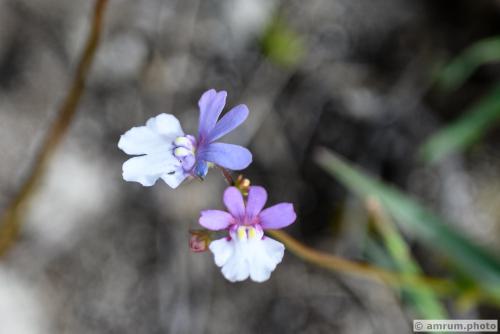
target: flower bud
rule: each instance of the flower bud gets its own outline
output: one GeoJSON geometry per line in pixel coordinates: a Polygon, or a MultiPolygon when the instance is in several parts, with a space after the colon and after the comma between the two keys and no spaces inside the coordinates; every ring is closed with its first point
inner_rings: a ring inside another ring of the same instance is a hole
{"type": "Polygon", "coordinates": [[[189,246],[191,250],[192,251],[196,253],[203,252],[207,251],[212,238],[211,237],[211,232],[206,230],[190,230],[189,233],[190,233],[189,246]]]}
{"type": "Polygon", "coordinates": [[[238,188],[243,195],[246,196],[248,195],[249,188],[251,183],[249,179],[242,177],[244,176],[240,174],[236,180],[235,183],[235,187],[238,188]]]}

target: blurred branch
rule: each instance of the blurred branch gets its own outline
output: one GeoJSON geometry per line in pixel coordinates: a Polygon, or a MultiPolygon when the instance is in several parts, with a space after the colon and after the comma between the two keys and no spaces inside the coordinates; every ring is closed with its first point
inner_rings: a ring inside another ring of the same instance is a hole
{"type": "Polygon", "coordinates": [[[26,204],[31,196],[44,173],[47,163],[50,159],[66,133],[74,117],[78,105],[84,91],[86,79],[89,73],[102,33],[102,24],[108,0],[95,0],[94,13],[89,34],[74,75],[73,80],[67,95],[63,101],[55,121],[45,138],[38,153],[31,172],[21,187],[15,198],[11,201],[9,205],[6,209],[0,221],[0,256],[2,256],[8,251],[15,241],[19,233],[22,221],[21,215],[26,204]]]}

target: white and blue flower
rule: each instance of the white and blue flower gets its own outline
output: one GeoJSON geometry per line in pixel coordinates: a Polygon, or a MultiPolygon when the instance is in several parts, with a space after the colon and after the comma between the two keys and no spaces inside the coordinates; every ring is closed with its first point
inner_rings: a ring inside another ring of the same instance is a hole
{"type": "Polygon", "coordinates": [[[241,170],[247,167],[252,161],[252,155],[248,149],[238,145],[216,142],[220,138],[232,131],[244,122],[248,116],[249,112],[248,108],[243,104],[235,107],[228,112],[219,120],[225,104],[227,93],[223,91],[217,92],[213,88],[204,93],[199,100],[200,115],[198,136],[186,135],[176,117],[170,114],[161,114],[148,120],[145,126],[134,127],[121,136],[117,146],[127,154],[136,156],[126,161],[123,165],[123,178],[127,181],[138,182],[144,186],[152,186],[160,178],[174,189],[188,177],[195,177],[204,178],[207,174],[209,166],[213,164],[232,170],[241,170]]]}

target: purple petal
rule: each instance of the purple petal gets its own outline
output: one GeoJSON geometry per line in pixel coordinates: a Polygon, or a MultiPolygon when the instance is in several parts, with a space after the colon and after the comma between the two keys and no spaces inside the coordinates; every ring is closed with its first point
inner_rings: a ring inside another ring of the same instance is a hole
{"type": "Polygon", "coordinates": [[[245,208],[242,193],[235,187],[228,187],[225,191],[223,196],[223,200],[228,210],[234,218],[240,219],[244,217],[245,212],[245,208]]]}
{"type": "Polygon", "coordinates": [[[296,219],[296,214],[293,208],[293,204],[289,203],[281,203],[270,207],[262,211],[259,215],[260,220],[261,224],[264,229],[278,229],[283,228],[293,223],[296,219]]]}
{"type": "Polygon", "coordinates": [[[242,146],[224,143],[212,143],[203,148],[201,148],[198,154],[197,158],[203,160],[214,163],[219,166],[233,170],[241,170],[246,168],[252,161],[252,155],[249,150],[243,147],[242,146]]]}
{"type": "Polygon", "coordinates": [[[232,109],[226,114],[217,122],[215,126],[208,135],[207,140],[208,142],[212,142],[220,138],[233,130],[246,120],[248,116],[249,112],[247,106],[242,104],[237,106],[232,109]]]}
{"type": "Polygon", "coordinates": [[[218,210],[205,210],[201,211],[201,215],[199,219],[199,224],[206,228],[210,230],[214,230],[214,231],[226,229],[230,225],[233,223],[234,219],[230,214],[224,211],[218,210]]]}
{"type": "Polygon", "coordinates": [[[251,220],[251,219],[259,214],[263,208],[267,200],[267,194],[266,190],[262,187],[258,186],[251,186],[249,190],[247,203],[246,210],[247,217],[251,220]]]}
{"type": "Polygon", "coordinates": [[[200,136],[205,137],[210,133],[214,127],[224,107],[226,99],[227,92],[223,91],[217,92],[213,89],[212,89],[205,92],[201,97],[198,103],[200,110],[199,128],[199,132],[200,136]]]}

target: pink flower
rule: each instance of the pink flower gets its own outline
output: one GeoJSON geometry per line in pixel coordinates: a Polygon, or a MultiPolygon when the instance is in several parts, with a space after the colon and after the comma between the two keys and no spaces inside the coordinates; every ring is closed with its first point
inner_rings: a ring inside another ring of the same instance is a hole
{"type": "Polygon", "coordinates": [[[265,229],[281,229],[293,223],[297,219],[292,203],[281,203],[262,210],[267,200],[267,192],[263,187],[250,186],[246,205],[240,191],[235,187],[228,187],[224,193],[223,201],[229,212],[217,210],[206,210],[201,212],[199,223],[204,227],[210,230],[228,230],[230,236],[211,242],[209,248],[214,255],[216,265],[222,268],[222,275],[231,282],[242,281],[250,277],[253,281],[260,282],[266,281],[283,257],[285,246],[279,242],[263,235],[265,229]]]}

